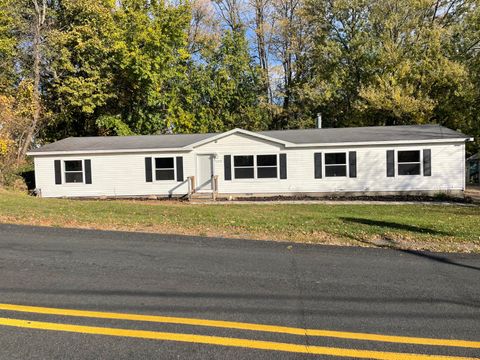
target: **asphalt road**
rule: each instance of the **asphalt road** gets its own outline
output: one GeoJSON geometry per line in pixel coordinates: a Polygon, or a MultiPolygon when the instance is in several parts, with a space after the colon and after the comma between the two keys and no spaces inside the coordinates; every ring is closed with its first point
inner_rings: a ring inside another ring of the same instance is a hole
{"type": "Polygon", "coordinates": [[[300,245],[283,243],[130,233],[77,230],[0,225],[0,359],[315,359],[360,358],[365,350],[375,351],[386,359],[422,359],[421,354],[432,354],[456,357],[480,358],[480,255],[412,253],[391,250],[300,245]],[[341,336],[319,336],[286,334],[281,331],[255,331],[227,325],[223,327],[192,324],[193,319],[215,320],[335,331],[341,336]],[[402,343],[398,341],[358,340],[349,333],[388,335],[403,337],[468,340],[479,346],[466,347],[402,343]],[[161,321],[142,321],[101,317],[107,312],[166,316],[187,319],[184,324],[161,321]],[[21,305],[52,308],[98,311],[100,316],[72,316],[68,313],[52,314],[14,309],[21,305]],[[260,340],[279,348],[280,344],[297,344],[306,349],[318,349],[317,355],[306,354],[293,347],[283,351],[265,350],[250,340],[260,340]],[[135,330],[153,331],[160,339],[147,339],[127,334],[138,334],[135,330]],[[122,329],[126,335],[96,334],[97,329],[122,329]],[[212,338],[179,338],[177,334],[206,335],[212,338]],[[327,356],[329,349],[341,349],[339,357],[327,356]],[[84,326],[94,327],[93,334],[85,330],[84,326]],[[409,357],[397,353],[416,354],[409,357]],[[221,345],[212,344],[220,338],[221,345]],[[165,340],[166,332],[172,338],[165,340]]]}

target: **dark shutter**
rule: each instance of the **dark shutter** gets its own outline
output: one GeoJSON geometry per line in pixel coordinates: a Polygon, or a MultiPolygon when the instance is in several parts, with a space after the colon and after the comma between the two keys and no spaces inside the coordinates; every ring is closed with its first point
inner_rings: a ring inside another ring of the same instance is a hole
{"type": "Polygon", "coordinates": [[[357,176],[357,162],[356,151],[353,151],[349,152],[349,177],[354,178],[358,177],[357,176]]]}
{"type": "Polygon", "coordinates": [[[91,160],[84,160],[85,174],[85,183],[88,184],[92,184],[91,164],[91,160]]]}
{"type": "Polygon", "coordinates": [[[387,166],[387,177],[394,177],[395,175],[395,167],[394,150],[387,150],[386,154],[387,166]]]}
{"type": "Polygon", "coordinates": [[[231,155],[224,155],[224,179],[227,180],[231,180],[231,155]]]}
{"type": "Polygon", "coordinates": [[[429,149],[424,149],[423,152],[423,168],[424,176],[431,176],[431,150],[429,149]]]}
{"type": "Polygon", "coordinates": [[[180,157],[176,157],[176,165],[177,177],[177,181],[182,182],[184,181],[183,168],[183,157],[179,156],[180,157]]]}
{"type": "Polygon", "coordinates": [[[280,154],[280,179],[287,179],[287,154],[280,154]]]}
{"type": "Polygon", "coordinates": [[[61,161],[59,160],[55,160],[54,162],[55,180],[55,184],[60,185],[58,184],[62,184],[61,166],[61,161]]]}
{"type": "Polygon", "coordinates": [[[145,157],[145,174],[146,182],[151,182],[153,181],[152,176],[152,159],[151,157],[147,157],[146,159],[145,157]]]}
{"type": "Polygon", "coordinates": [[[322,178],[322,153],[314,153],[314,166],[315,178],[322,178]]]}

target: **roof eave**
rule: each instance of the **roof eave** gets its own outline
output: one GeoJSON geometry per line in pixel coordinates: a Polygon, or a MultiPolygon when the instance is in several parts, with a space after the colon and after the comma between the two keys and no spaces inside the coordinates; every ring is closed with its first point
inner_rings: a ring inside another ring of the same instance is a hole
{"type": "Polygon", "coordinates": [[[135,153],[148,153],[171,152],[189,152],[194,150],[194,148],[209,142],[217,140],[223,137],[238,132],[244,133],[248,135],[252,134],[256,137],[266,140],[282,144],[287,148],[329,147],[361,146],[378,145],[399,145],[418,144],[463,142],[474,141],[474,138],[469,137],[461,138],[433,139],[411,140],[383,141],[346,142],[330,143],[314,143],[298,144],[286,142],[265,136],[260,135],[241,129],[235,129],[228,132],[220,134],[225,136],[218,137],[217,136],[179,148],[159,148],[137,149],[96,150],[84,150],[62,151],[33,151],[27,152],[27,156],[43,156],[66,155],[104,154],[135,153]]]}
{"type": "Polygon", "coordinates": [[[296,144],[286,145],[286,148],[294,148],[317,147],[333,147],[356,146],[381,145],[395,145],[414,144],[443,143],[460,142],[464,142],[469,138],[450,138],[448,139],[433,139],[411,140],[403,140],[381,141],[374,141],[352,142],[324,143],[314,143],[296,144]]]}
{"type": "Polygon", "coordinates": [[[138,149],[127,149],[105,150],[88,150],[56,151],[33,151],[27,152],[27,156],[41,156],[64,155],[71,155],[94,154],[107,154],[130,153],[147,153],[170,152],[189,152],[193,150],[189,145],[188,147],[176,148],[160,148],[138,149]]]}

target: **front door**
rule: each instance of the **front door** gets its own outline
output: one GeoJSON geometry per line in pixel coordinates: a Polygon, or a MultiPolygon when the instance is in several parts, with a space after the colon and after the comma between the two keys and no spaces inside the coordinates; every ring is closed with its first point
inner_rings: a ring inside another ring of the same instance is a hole
{"type": "Polygon", "coordinates": [[[196,191],[212,191],[213,161],[213,156],[210,154],[202,154],[197,156],[197,186],[196,191]]]}

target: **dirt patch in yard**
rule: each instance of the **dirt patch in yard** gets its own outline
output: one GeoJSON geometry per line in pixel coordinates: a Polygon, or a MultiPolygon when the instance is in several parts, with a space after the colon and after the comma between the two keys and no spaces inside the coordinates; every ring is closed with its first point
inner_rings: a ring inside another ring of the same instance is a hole
{"type": "Polygon", "coordinates": [[[475,203],[480,203],[480,185],[478,186],[467,186],[467,187],[465,191],[465,195],[475,203]]]}
{"type": "MultiPolygon", "coordinates": [[[[450,203],[467,204],[472,203],[472,199],[468,196],[464,197],[457,197],[449,196],[446,194],[440,193],[435,196],[398,195],[372,196],[333,196],[317,197],[305,195],[303,196],[286,196],[278,195],[280,196],[257,197],[235,197],[234,201],[243,202],[241,201],[252,202],[267,202],[290,201],[327,201],[332,202],[336,201],[343,202],[347,201],[350,202],[393,202],[424,203],[450,203]]],[[[220,200],[228,200],[226,199],[220,198],[220,200]]],[[[480,196],[480,189],[479,191],[479,198],[480,196]]]]}
{"type": "Polygon", "coordinates": [[[445,238],[440,241],[427,241],[412,237],[392,236],[374,236],[369,239],[356,239],[360,242],[365,244],[365,246],[370,247],[386,248],[398,250],[430,251],[435,252],[449,252],[472,253],[480,253],[480,240],[477,242],[464,242],[460,243],[451,237],[451,239],[445,238]]]}

